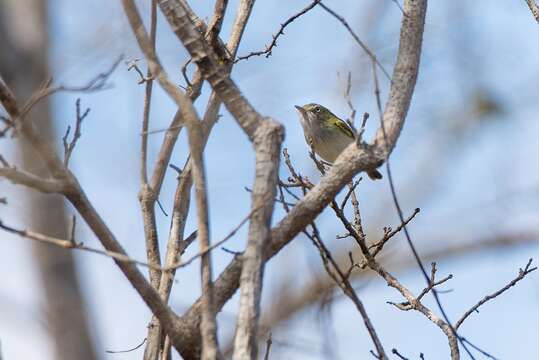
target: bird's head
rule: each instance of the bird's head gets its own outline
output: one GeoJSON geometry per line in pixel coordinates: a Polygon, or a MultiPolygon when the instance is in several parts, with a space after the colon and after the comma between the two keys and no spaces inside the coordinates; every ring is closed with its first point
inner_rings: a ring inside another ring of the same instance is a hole
{"type": "Polygon", "coordinates": [[[310,125],[318,124],[320,126],[328,125],[334,122],[337,117],[329,110],[323,106],[315,103],[310,103],[303,106],[295,106],[299,113],[301,119],[305,122],[310,125]]]}

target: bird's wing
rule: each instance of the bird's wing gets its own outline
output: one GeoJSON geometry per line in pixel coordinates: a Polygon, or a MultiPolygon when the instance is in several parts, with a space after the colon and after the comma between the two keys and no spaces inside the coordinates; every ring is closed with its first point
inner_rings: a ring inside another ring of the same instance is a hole
{"type": "Polygon", "coordinates": [[[338,118],[335,122],[335,125],[341,129],[346,135],[353,139],[355,138],[355,136],[353,132],[347,124],[343,121],[339,119],[338,118]]]}

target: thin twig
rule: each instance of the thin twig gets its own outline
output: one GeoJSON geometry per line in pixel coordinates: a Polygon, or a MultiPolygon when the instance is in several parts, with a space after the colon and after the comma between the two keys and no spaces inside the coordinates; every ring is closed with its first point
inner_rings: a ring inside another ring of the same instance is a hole
{"type": "Polygon", "coordinates": [[[139,348],[145,343],[147,339],[145,337],[142,342],[134,347],[130,349],[126,350],[112,351],[114,350],[107,350],[104,352],[113,354],[122,353],[126,353],[131,352],[138,349],[139,348]]]}
{"type": "MultiPolygon", "coordinates": [[[[133,263],[148,268],[152,268],[153,266],[145,262],[134,259],[124,254],[112,251],[102,250],[86,246],[81,242],[76,242],[71,239],[67,240],[53,237],[29,230],[20,230],[7,225],[0,221],[0,228],[6,231],[28,239],[58,246],[67,249],[75,249],[94,253],[115,259],[121,262],[133,263]]],[[[160,269],[158,266],[156,270],[160,269]]]]}
{"type": "Polygon", "coordinates": [[[461,341],[468,344],[469,345],[476,350],[482,354],[486,357],[493,360],[497,360],[499,359],[495,357],[485,351],[474,344],[468,341],[466,338],[462,337],[461,336],[461,341]]]}
{"type": "MultiPolygon", "coordinates": [[[[147,162],[148,132],[153,85],[153,78],[149,67],[148,67],[146,76],[147,80],[145,83],[145,89],[142,124],[141,153],[141,180],[143,184],[148,183],[147,168],[147,162]]],[[[151,45],[154,51],[156,46],[157,20],[157,0],[151,0],[150,21],[150,39],[151,45]]]]}
{"type": "MultiPolygon", "coordinates": [[[[377,108],[379,114],[380,128],[385,146],[388,154],[386,160],[386,169],[392,198],[400,220],[402,224],[406,223],[398,200],[392,176],[389,158],[390,154],[389,141],[385,125],[384,116],[382,109],[379,82],[378,83],[377,69],[373,62],[372,69],[374,84],[374,91],[376,100],[377,108]]],[[[438,296],[436,289],[433,288],[431,292],[442,315],[450,330],[445,334],[448,338],[450,346],[452,359],[457,359],[459,356],[459,351],[457,341],[460,339],[446,313],[438,296]]],[[[430,279],[427,273],[420,257],[412,241],[406,225],[403,225],[404,234],[408,244],[412,252],[417,264],[427,283],[427,287],[430,283],[430,279]]],[[[474,360],[473,356],[465,344],[461,342],[463,347],[470,357],[474,360]]]]}
{"type": "MultiPolygon", "coordinates": [[[[166,264],[175,264],[181,252],[181,246],[177,244],[184,244],[179,240],[182,238],[190,202],[190,190],[192,186],[191,175],[192,163],[191,158],[184,168],[177,187],[174,202],[172,217],[172,222],[169,235],[165,260],[166,264]]],[[[232,27],[231,35],[225,49],[218,52],[222,54],[230,54],[229,58],[234,58],[255,1],[242,0],[232,27]]],[[[218,119],[221,100],[214,91],[209,98],[202,124],[203,136],[203,146],[205,146],[212,128],[218,119]]],[[[163,298],[168,299],[171,289],[175,271],[163,271],[159,289],[159,293],[163,298]]],[[[193,102],[200,94],[198,83],[202,84],[202,74],[198,66],[195,71],[193,83],[188,92],[190,98],[193,102]]],[[[148,335],[149,339],[148,346],[158,344],[153,350],[159,349],[159,345],[160,333],[160,326],[155,326],[150,328],[148,335]]],[[[200,33],[204,33],[206,29],[204,24],[189,8],[187,3],[183,1],[182,5],[186,11],[190,12],[189,18],[195,22],[200,29],[200,33]]],[[[184,351],[189,351],[195,354],[200,354],[200,349],[195,346],[186,346],[184,351]]],[[[213,47],[223,46],[222,41],[214,41],[213,47]]],[[[227,74],[232,70],[232,64],[227,62],[227,74]]]]}
{"type": "Polygon", "coordinates": [[[284,35],[284,29],[298,18],[302,16],[321,2],[321,0],[314,0],[313,2],[297,13],[289,18],[283,23],[281,25],[278,31],[272,36],[272,40],[269,45],[265,46],[265,50],[257,51],[249,53],[249,54],[237,57],[234,61],[234,64],[242,60],[246,60],[254,56],[258,56],[265,55],[267,59],[270,55],[271,57],[273,48],[277,46],[277,39],[282,35],[284,35]]]}
{"type": "Polygon", "coordinates": [[[467,311],[464,314],[455,324],[455,328],[458,329],[467,318],[474,312],[478,312],[478,308],[488,301],[493,299],[500,295],[512,287],[516,285],[519,281],[523,280],[525,276],[534,271],[537,270],[537,267],[530,268],[533,259],[530,258],[524,269],[519,269],[519,272],[516,278],[511,281],[505,286],[497,291],[484,297],[484,298],[479,301],[467,311]]]}
{"type": "Polygon", "coordinates": [[[355,121],[356,112],[357,112],[353,104],[351,96],[351,92],[352,80],[351,82],[352,75],[350,71],[348,73],[347,80],[344,93],[344,96],[348,106],[349,107],[351,112],[349,117],[346,122],[352,127],[350,128],[355,129],[354,123],[355,121]]]}
{"type": "MultiPolygon", "coordinates": [[[[74,206],[107,251],[127,256],[123,248],[112,233],[87,197],[76,178],[64,165],[62,161],[51,144],[45,140],[32,121],[13,121],[21,117],[22,111],[18,108],[17,103],[10,89],[0,76],[0,100],[14,123],[18,132],[26,139],[43,161],[43,166],[57,179],[61,186],[60,191],[70,203],[74,206]]],[[[178,317],[163,301],[135,265],[131,262],[114,259],[120,269],[152,312],[158,316],[169,336],[177,342],[180,337],[179,329],[177,329],[178,317]]]]}
{"type": "Polygon", "coordinates": [[[392,353],[396,355],[399,359],[404,360],[409,360],[409,359],[400,354],[396,348],[393,348],[392,351],[392,353]]]}
{"type": "Polygon", "coordinates": [[[266,348],[264,358],[264,360],[269,360],[269,356],[272,343],[272,335],[270,331],[268,337],[268,338],[266,342],[266,348]]]}
{"type": "Polygon", "coordinates": [[[389,73],[376,57],[375,55],[363,41],[359,37],[352,29],[344,17],[340,15],[330,8],[323,3],[320,2],[319,5],[327,12],[337,19],[347,30],[352,36],[356,42],[376,65],[381,69],[383,73],[389,81],[391,81],[391,77],[389,73]]]}
{"type": "Polygon", "coordinates": [[[420,208],[416,208],[412,214],[397,226],[396,230],[391,230],[391,228],[387,228],[383,237],[377,242],[370,245],[369,248],[370,249],[374,248],[374,251],[372,251],[373,256],[376,256],[382,249],[387,241],[389,240],[403,229],[407,224],[411,222],[414,217],[420,212],[420,208]]]}
{"type": "Polygon", "coordinates": [[[199,258],[207,253],[220,246],[227,241],[233,237],[236,233],[252,216],[262,205],[251,210],[248,215],[241,220],[239,224],[230,231],[228,235],[221,240],[213,244],[204,251],[200,252],[188,259],[184,261],[164,267],[165,272],[166,271],[185,267],[189,265],[195,260],[199,258]]]}
{"type": "Polygon", "coordinates": [[[352,185],[350,186],[349,186],[348,190],[343,199],[340,206],[341,210],[344,210],[344,208],[348,200],[352,193],[355,189],[362,179],[361,176],[358,180],[354,181],[352,185]]]}
{"type": "Polygon", "coordinates": [[[67,141],[71,128],[72,127],[68,126],[65,134],[63,138],[62,137],[64,149],[64,164],[67,168],[72,152],[77,142],[81,136],[81,127],[82,121],[86,118],[90,111],[90,108],[87,108],[81,115],[80,101],[80,97],[76,101],[76,119],[75,130],[71,141],[67,141]]]}
{"type": "Polygon", "coordinates": [[[315,224],[311,224],[313,231],[312,235],[305,231],[304,232],[311,240],[314,245],[318,249],[327,272],[334,280],[336,284],[340,287],[345,295],[353,302],[361,316],[378,353],[376,357],[383,360],[388,359],[384,349],[371,321],[362,302],[360,300],[347,278],[347,276],[343,273],[320,237],[319,232],[315,224]]]}
{"type": "Polygon", "coordinates": [[[140,85],[141,84],[149,82],[153,80],[153,78],[149,72],[148,70],[147,75],[144,75],[142,71],[138,65],[138,62],[141,60],[137,58],[138,59],[134,59],[126,61],[125,62],[125,63],[127,67],[127,71],[135,70],[135,72],[139,75],[139,79],[137,83],[140,85]]]}
{"type": "MultiPolygon", "coordinates": [[[[363,148],[359,151],[353,144],[343,151],[338,160],[319,183],[307,193],[305,197],[293,207],[287,215],[274,226],[271,235],[271,241],[266,248],[265,259],[269,260],[291,242],[327,205],[342,188],[359,172],[378,165],[386,156],[386,146],[381,147],[378,139],[373,148],[363,148]]],[[[400,43],[387,106],[387,115],[385,119],[388,123],[389,148],[392,150],[401,132],[411,100],[417,78],[426,10],[426,0],[415,0],[404,3],[407,15],[400,32],[400,43]]],[[[242,263],[241,257],[235,257],[217,279],[214,286],[221,290],[216,292],[215,309],[220,310],[239,286],[242,263]]],[[[190,51],[196,50],[200,56],[207,53],[204,49],[195,48],[194,32],[187,21],[180,22],[176,19],[185,20],[185,15],[180,6],[174,6],[168,1],[163,1],[161,7],[176,34],[181,36],[184,41],[190,39],[190,51]],[[190,36],[185,36],[188,31],[190,36]]],[[[194,332],[201,314],[201,303],[200,299],[183,314],[183,318],[188,330],[194,332]]],[[[195,339],[186,346],[180,346],[182,353],[197,355],[192,351],[200,349],[200,339],[195,339]]],[[[203,66],[204,71],[217,70],[217,72],[208,72],[216,75],[218,70],[211,66],[213,61],[204,61],[200,58],[197,63],[203,66]]],[[[221,77],[217,76],[211,80],[213,85],[220,79],[219,87],[226,89],[229,83],[221,77]]],[[[241,98],[239,94],[232,92],[236,99],[241,98]]],[[[249,125],[244,120],[242,125],[249,125]]]]}
{"type": "Polygon", "coordinates": [[[123,55],[121,55],[112,64],[109,69],[95,76],[85,84],[78,86],[62,85],[52,86],[52,78],[45,82],[45,86],[40,89],[39,91],[32,95],[30,99],[23,106],[19,117],[23,118],[38,102],[47,97],[59,92],[92,92],[104,90],[110,87],[107,81],[123,59],[123,55]]]}

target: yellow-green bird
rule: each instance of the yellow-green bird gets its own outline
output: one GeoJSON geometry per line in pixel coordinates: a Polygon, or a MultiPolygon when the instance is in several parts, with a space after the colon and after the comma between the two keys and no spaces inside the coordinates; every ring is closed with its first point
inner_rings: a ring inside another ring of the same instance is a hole
{"type": "MultiPolygon", "coordinates": [[[[355,140],[355,134],[345,121],[340,119],[329,110],[323,106],[315,103],[311,103],[303,106],[295,106],[300,115],[300,120],[306,141],[322,159],[329,163],[333,163],[343,150],[351,143],[355,140]]],[[[367,171],[368,176],[372,179],[382,179],[381,173],[375,169],[367,171]]]]}

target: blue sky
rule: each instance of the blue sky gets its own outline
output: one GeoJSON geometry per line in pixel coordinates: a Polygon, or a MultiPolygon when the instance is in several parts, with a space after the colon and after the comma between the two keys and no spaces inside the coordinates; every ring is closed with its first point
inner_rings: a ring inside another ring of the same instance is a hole
{"type": "MultiPolygon", "coordinates": [[[[538,26],[523,2],[460,1],[431,3],[428,10],[420,74],[406,126],[392,158],[395,180],[406,213],[419,206],[423,210],[409,228],[421,253],[451,244],[523,230],[537,229],[539,174],[534,162],[539,152],[538,89],[539,71],[538,26]],[[479,117],[473,110],[476,93],[494,100],[502,110],[479,117]]],[[[339,23],[317,8],[288,27],[270,58],[254,58],[236,65],[232,76],[248,99],[262,113],[281,121],[287,130],[285,143],[299,171],[316,180],[318,176],[308,158],[307,150],[293,104],[321,102],[343,118],[350,112],[343,97],[344,74],[353,71],[355,108],[371,113],[367,136],[376,130],[376,114],[369,60],[339,23]]],[[[83,125],[83,135],[71,159],[72,168],[98,210],[131,256],[142,259],[146,256],[137,194],[139,187],[139,153],[143,87],[136,85],[137,77],[122,65],[111,78],[114,88],[95,94],[60,94],[53,98],[54,117],[60,134],[73,120],[77,95],[92,111],[83,125]]],[[[142,58],[124,18],[119,2],[51,0],[52,71],[58,83],[80,84],[108,67],[120,53],[129,59],[142,58]]],[[[0,271],[6,275],[0,289],[0,340],[4,358],[53,359],[45,322],[39,312],[42,300],[27,241],[3,233],[0,245],[0,271]]],[[[98,351],[103,359],[140,358],[142,351],[126,355],[105,354],[104,349],[126,349],[143,340],[150,313],[110,259],[78,252],[76,256],[98,351]]],[[[221,240],[249,211],[249,195],[243,188],[252,184],[254,159],[247,137],[224,109],[206,150],[212,241],[221,240]]],[[[534,274],[469,318],[462,328],[462,334],[500,359],[528,358],[535,353],[535,341],[539,333],[539,278],[534,274]]],[[[500,251],[487,251],[458,259],[446,258],[439,262],[440,274],[452,273],[455,277],[444,288],[454,290],[441,297],[453,321],[478,300],[506,284],[531,257],[539,257],[537,246],[500,251]]],[[[418,313],[397,311],[385,302],[402,300],[378,278],[364,283],[358,291],[387,350],[393,347],[412,359],[423,352],[427,359],[448,358],[447,340],[435,326],[418,313]]],[[[392,1],[365,0],[359,4],[349,0],[327,3],[346,17],[359,36],[369,44],[387,69],[392,69],[398,42],[401,12],[392,1]]],[[[301,236],[267,265],[263,304],[279,302],[278,288],[284,280],[295,290],[317,276],[324,276],[316,250],[301,236]]],[[[317,309],[303,312],[281,328],[274,329],[273,357],[281,359],[324,359],[317,309]]],[[[339,359],[368,358],[371,344],[360,317],[346,298],[340,298],[332,308],[333,350],[339,359]]],[[[309,1],[258,1],[238,54],[263,49],[281,22],[305,6],[309,1]]],[[[385,226],[399,223],[391,202],[387,180],[377,182],[365,181],[358,187],[368,233],[376,240],[385,226]]],[[[183,83],[179,69],[188,56],[160,17],[157,50],[174,82],[183,83]]],[[[179,271],[171,298],[172,307],[181,313],[200,293],[198,264],[179,271]]],[[[0,209],[0,217],[7,223],[24,227],[25,203],[18,201],[23,191],[1,181],[11,204],[0,209]]],[[[161,90],[156,90],[152,106],[151,129],[165,128],[175,112],[174,105],[161,90]]],[[[325,240],[335,249],[346,249],[354,245],[333,240],[342,230],[328,211],[317,219],[325,240]]],[[[222,343],[226,343],[234,327],[235,298],[218,317],[222,343]]],[[[424,286],[419,270],[413,267],[396,275],[415,292],[424,286]]],[[[176,181],[173,173],[168,173],[160,199],[166,210],[171,208],[176,181]]],[[[187,140],[182,133],[171,162],[181,167],[187,156],[187,140]]],[[[399,259],[411,258],[402,236],[398,236],[388,251],[399,259]]],[[[216,275],[230,261],[231,255],[216,250],[213,255],[216,275]]],[[[88,245],[99,247],[99,243],[83,224],[76,235],[88,245]]],[[[158,211],[158,225],[161,238],[166,238],[170,220],[158,211]]],[[[222,34],[227,38],[237,1],[231,1],[222,34]]],[[[226,246],[239,251],[245,243],[244,228],[226,246]]],[[[163,135],[152,135],[150,143],[150,161],[154,160],[163,135]]],[[[212,6],[198,1],[194,9],[204,18],[209,16],[212,6]]],[[[207,84],[196,108],[202,113],[209,93],[207,84]]],[[[8,141],[0,143],[2,154],[12,155],[8,141]]],[[[196,219],[190,216],[186,232],[194,231],[196,219]]],[[[284,216],[281,209],[276,210],[274,222],[284,216]]],[[[388,83],[383,81],[382,96],[387,94],[388,83]]],[[[435,308],[430,297],[425,303],[435,308]]]]}

